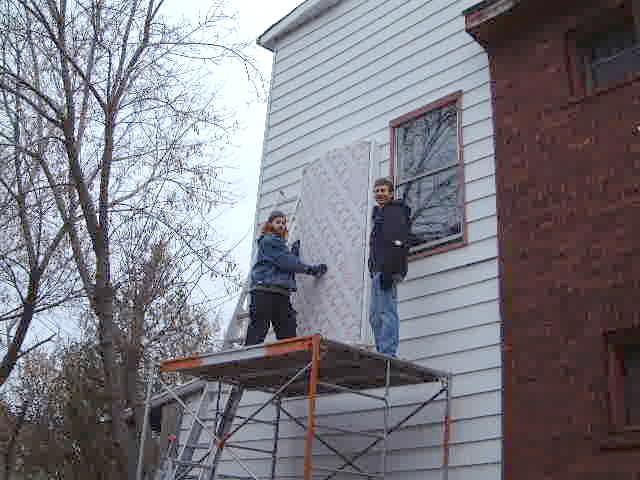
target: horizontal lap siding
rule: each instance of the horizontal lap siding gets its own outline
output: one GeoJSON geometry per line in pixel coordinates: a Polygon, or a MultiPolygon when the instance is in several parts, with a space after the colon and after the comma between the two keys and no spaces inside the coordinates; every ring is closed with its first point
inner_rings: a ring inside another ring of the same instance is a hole
{"type": "MultiPolygon", "coordinates": [[[[452,411],[451,460],[453,469],[460,469],[471,474],[471,470],[463,470],[470,465],[489,465],[499,461],[499,449],[493,449],[501,436],[501,399],[498,380],[493,369],[487,369],[480,375],[458,375],[458,381],[453,393],[452,411]]],[[[395,459],[389,464],[397,473],[410,474],[407,465],[422,471],[438,470],[441,457],[442,421],[445,406],[444,401],[438,400],[407,422],[405,426],[396,432],[390,445],[390,457],[395,459]]],[[[318,398],[317,425],[329,425],[359,431],[372,431],[382,423],[380,412],[371,400],[362,400],[351,395],[332,395],[318,398]],[[362,408],[357,412],[344,412],[346,406],[357,400],[362,408]]],[[[279,449],[281,460],[279,464],[279,477],[290,477],[303,459],[302,429],[284,415],[280,424],[279,449]]],[[[434,386],[417,386],[392,391],[393,407],[389,417],[392,424],[409,414],[417,404],[416,400],[434,394],[434,386]]],[[[231,441],[248,447],[268,450],[272,448],[273,428],[251,423],[236,433],[231,441]]],[[[323,436],[332,446],[337,447],[342,451],[355,453],[363,444],[362,437],[339,435],[329,433],[323,436]]],[[[254,471],[265,472],[269,463],[270,454],[237,449],[235,453],[254,471]]],[[[248,391],[237,415],[248,415],[268,397],[262,394],[248,391]]],[[[327,465],[335,461],[324,446],[316,442],[314,452],[317,463],[327,465]]],[[[231,458],[229,454],[225,454],[221,463],[221,472],[241,475],[241,469],[231,458]]],[[[285,402],[285,408],[304,422],[305,403],[300,401],[285,402]]],[[[269,407],[256,417],[263,420],[273,419],[273,409],[269,407]]],[[[362,465],[375,464],[379,457],[371,455],[362,465]]],[[[187,438],[188,426],[184,424],[180,436],[180,442],[187,438]]],[[[208,417],[213,417],[215,411],[212,407],[208,417]]]]}
{"type": "MultiPolygon", "coordinates": [[[[295,210],[303,167],[331,149],[364,140],[377,142],[380,174],[389,171],[389,120],[461,89],[461,117],[468,246],[411,262],[407,277],[398,290],[401,325],[400,356],[425,366],[453,373],[450,480],[497,480],[501,475],[501,369],[494,150],[490,79],[486,54],[465,32],[462,12],[478,0],[345,0],[312,22],[286,36],[277,47],[256,218],[261,223],[276,206],[291,214],[295,210]]],[[[438,400],[412,419],[391,438],[388,480],[427,480],[441,478],[443,400],[438,400]]],[[[364,430],[379,428],[383,417],[377,404],[346,395],[322,396],[318,403],[318,423],[364,430]]],[[[278,478],[300,478],[303,460],[303,431],[284,415],[280,427],[278,478]]],[[[393,389],[391,418],[398,420],[410,412],[422,399],[434,393],[435,385],[393,389]]],[[[260,449],[271,449],[272,428],[253,423],[240,430],[233,440],[260,449]]],[[[270,461],[267,454],[238,450],[240,457],[264,478],[268,476],[270,461]]],[[[238,414],[248,414],[267,397],[247,391],[238,414]]],[[[326,439],[350,451],[359,444],[354,437],[329,433],[326,439]]],[[[333,466],[337,460],[316,441],[316,463],[333,466]]],[[[245,476],[241,468],[225,455],[220,472],[245,476]]],[[[304,403],[286,402],[293,413],[306,422],[304,403]]],[[[378,455],[367,455],[361,462],[375,470],[379,463],[378,455]]],[[[273,409],[269,407],[258,417],[272,419],[273,409]]],[[[188,431],[183,423],[182,439],[188,431]]]]}
{"type": "MultiPolygon", "coordinates": [[[[267,178],[280,175],[292,169],[304,166],[305,161],[310,161],[309,155],[320,152],[327,147],[324,142],[329,141],[330,145],[337,144],[334,137],[338,135],[343,136],[347,133],[355,131],[362,131],[366,137],[385,142],[389,140],[388,131],[389,119],[395,118],[411,110],[447,95],[453,91],[461,90],[474,96],[469,102],[465,96],[462,100],[462,122],[463,128],[480,120],[485,120],[491,117],[491,104],[480,105],[472,102],[488,102],[491,95],[488,69],[481,53],[477,52],[472,58],[476,58],[474,65],[483,65],[475,70],[466,65],[463,70],[471,72],[456,79],[452,79],[461,69],[438,73],[442,75],[447,74],[446,83],[432,82],[428,85],[405,85],[390,98],[376,105],[369,104],[366,113],[355,112],[353,117],[336,121],[320,130],[314,130],[316,142],[310,142],[306,135],[299,140],[305,141],[292,150],[290,145],[287,156],[279,149],[266,157],[264,167],[267,178]],[[354,118],[360,120],[355,123],[354,118]]],[[[390,89],[383,85],[381,94],[389,94],[390,89]]],[[[467,145],[473,142],[463,139],[467,145]]]]}
{"type": "MultiPolygon", "coordinates": [[[[498,462],[500,453],[499,442],[501,435],[501,402],[499,380],[495,374],[495,369],[489,369],[474,375],[459,375],[459,385],[454,391],[452,406],[451,464],[455,468],[473,465],[484,465],[498,462]]],[[[425,409],[395,433],[390,444],[390,470],[397,472],[409,473],[412,469],[427,470],[438,470],[442,456],[442,418],[445,404],[441,399],[425,409]]],[[[379,409],[370,409],[344,413],[345,406],[357,400],[344,394],[319,398],[317,423],[360,431],[371,431],[380,426],[382,417],[379,409]]],[[[280,453],[279,474],[286,476],[293,473],[302,461],[303,452],[302,429],[290,420],[282,420],[280,426],[280,453]]],[[[391,409],[391,424],[412,412],[416,405],[415,400],[434,393],[432,388],[408,388],[403,392],[391,394],[395,403],[400,405],[391,409]]],[[[243,445],[267,450],[272,446],[272,431],[259,425],[251,425],[240,431],[235,440],[243,445]]],[[[360,436],[328,434],[322,436],[333,446],[338,447],[341,451],[354,453],[365,444],[360,436]]],[[[269,454],[237,450],[238,455],[251,467],[262,471],[268,463],[269,454]]],[[[336,461],[322,445],[317,442],[314,447],[315,460],[318,464],[327,465],[336,461]]],[[[306,422],[304,405],[299,402],[286,408],[306,422]]],[[[241,473],[229,456],[224,456],[223,467],[225,472],[241,473]]],[[[361,465],[375,465],[379,457],[370,454],[368,461],[361,465]]],[[[245,414],[251,412],[255,405],[245,405],[238,413],[245,414]]],[[[265,411],[259,416],[263,419],[272,418],[272,411],[265,411]]]]}
{"type": "Polygon", "coordinates": [[[447,68],[425,81],[423,77],[430,74],[429,65],[411,75],[416,84],[407,84],[404,77],[392,85],[385,85],[377,92],[373,92],[362,100],[361,108],[355,111],[348,110],[350,105],[341,106],[336,111],[340,116],[330,123],[316,127],[311,126],[304,130],[298,140],[279,144],[269,138],[266,144],[268,154],[264,163],[265,176],[269,177],[283,173],[293,166],[292,160],[298,157],[307,157],[307,162],[320,154],[329,146],[350,143],[354,135],[358,138],[371,135],[375,132],[387,130],[389,120],[418,107],[436,100],[458,90],[463,90],[479,82],[489,82],[489,74],[486,64],[486,56],[475,45],[470,44],[474,51],[464,58],[456,65],[442,65],[447,68]],[[379,103],[371,103],[374,96],[382,97],[387,94],[386,98],[379,98],[379,103]],[[388,95],[393,87],[398,92],[388,95]]]}
{"type": "MultiPolygon", "coordinates": [[[[500,418],[495,416],[488,416],[471,419],[460,420],[454,423],[456,430],[452,430],[451,444],[458,445],[479,441],[492,440],[500,436],[500,418]]],[[[391,444],[389,450],[393,453],[403,449],[397,445],[410,445],[414,448],[427,448],[434,449],[440,447],[442,440],[442,430],[440,422],[407,427],[394,434],[394,440],[391,444]]],[[[339,435],[331,433],[324,436],[328,443],[342,451],[354,451],[356,447],[363,443],[362,437],[351,435],[339,435]]],[[[291,436],[281,436],[278,447],[281,451],[297,457],[303,456],[304,450],[304,443],[299,441],[299,431],[291,436]]],[[[273,448],[273,441],[271,437],[266,439],[253,439],[243,441],[243,445],[259,450],[268,450],[273,448]]],[[[244,450],[241,456],[248,460],[253,460],[270,458],[270,454],[259,451],[244,450]]],[[[314,455],[331,455],[330,450],[318,441],[314,446],[314,455]]],[[[381,446],[375,446],[372,451],[379,452],[381,446]]]]}
{"type": "MultiPolygon", "coordinates": [[[[418,97],[399,108],[395,108],[376,117],[367,117],[364,125],[349,129],[344,129],[332,136],[328,137],[326,141],[283,158],[273,159],[274,155],[266,155],[262,171],[264,176],[261,194],[268,194],[298,181],[305,165],[331,148],[352,142],[353,138],[374,140],[379,143],[387,143],[389,139],[388,125],[390,119],[395,118],[417,107],[438,99],[454,91],[462,90],[465,94],[462,99],[462,115],[463,137],[465,152],[465,163],[470,163],[481,157],[493,154],[493,142],[491,131],[485,133],[485,137],[474,139],[465,137],[465,129],[479,122],[491,123],[490,88],[488,69],[484,66],[481,70],[467,77],[454,82],[451,86],[438,89],[436,93],[423,98],[418,97]],[[473,100],[483,97],[482,104],[466,102],[466,93],[475,94],[473,100]],[[344,143],[337,142],[344,136],[344,143]]],[[[345,122],[338,122],[333,128],[340,128],[345,122]]]]}
{"type": "MultiPolygon", "coordinates": [[[[278,173],[271,174],[268,168],[264,168],[258,207],[257,221],[261,223],[267,218],[270,211],[277,206],[281,207],[284,205],[290,207],[288,212],[292,212],[295,207],[300,186],[300,181],[304,165],[316,159],[309,157],[299,164],[294,164],[288,161],[285,169],[278,173]]],[[[495,165],[493,155],[493,139],[490,135],[463,145],[464,150],[466,190],[468,194],[467,202],[468,204],[481,196],[476,193],[478,184],[469,185],[478,180],[485,179],[489,176],[493,177],[495,172],[495,165]]],[[[388,141],[388,128],[385,127],[381,134],[369,138],[380,143],[388,141]]],[[[485,196],[495,194],[495,180],[488,181],[493,187],[491,191],[485,191],[485,196]]],[[[388,171],[389,167],[388,161],[381,162],[381,173],[388,171]]],[[[485,127],[490,128],[490,124],[485,123],[485,127]]],[[[362,136],[359,140],[365,139],[362,136]]]]}

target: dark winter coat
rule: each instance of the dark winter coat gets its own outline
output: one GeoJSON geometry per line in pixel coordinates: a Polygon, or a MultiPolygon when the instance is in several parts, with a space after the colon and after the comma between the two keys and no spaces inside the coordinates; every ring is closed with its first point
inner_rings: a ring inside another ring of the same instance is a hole
{"type": "Polygon", "coordinates": [[[374,206],[372,213],[372,227],[369,244],[370,250],[368,265],[370,272],[382,272],[386,275],[399,275],[404,277],[407,272],[409,248],[410,226],[411,209],[402,200],[391,200],[382,207],[374,206]]]}

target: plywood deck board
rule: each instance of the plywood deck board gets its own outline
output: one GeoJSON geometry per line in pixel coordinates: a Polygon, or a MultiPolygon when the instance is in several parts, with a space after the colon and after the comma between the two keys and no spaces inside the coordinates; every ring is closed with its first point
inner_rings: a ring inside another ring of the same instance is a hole
{"type": "MultiPolygon", "coordinates": [[[[232,351],[226,351],[164,362],[163,371],[177,371],[209,380],[215,380],[242,385],[246,388],[268,391],[275,391],[311,361],[311,348],[313,336],[306,336],[263,345],[248,347],[232,351]]],[[[383,355],[364,349],[320,337],[320,347],[321,355],[319,381],[330,384],[337,384],[353,390],[360,390],[384,387],[386,382],[386,366],[388,361],[390,368],[390,386],[397,386],[438,381],[447,374],[406,361],[383,355]]],[[[307,375],[304,374],[284,391],[284,396],[296,396],[304,394],[307,390],[307,375]]],[[[320,385],[318,393],[328,393],[336,390],[320,385]]]]}

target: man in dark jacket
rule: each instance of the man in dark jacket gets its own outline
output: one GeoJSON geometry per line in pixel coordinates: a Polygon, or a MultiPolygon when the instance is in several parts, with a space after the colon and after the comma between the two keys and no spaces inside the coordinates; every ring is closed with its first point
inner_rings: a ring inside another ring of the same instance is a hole
{"type": "Polygon", "coordinates": [[[377,352],[396,357],[399,340],[399,319],[397,311],[397,291],[396,284],[406,276],[409,248],[410,208],[402,201],[393,199],[393,182],[387,178],[379,178],[374,185],[374,195],[377,205],[373,207],[372,216],[373,224],[369,243],[370,251],[368,263],[372,281],[369,318],[375,339],[377,352]]]}

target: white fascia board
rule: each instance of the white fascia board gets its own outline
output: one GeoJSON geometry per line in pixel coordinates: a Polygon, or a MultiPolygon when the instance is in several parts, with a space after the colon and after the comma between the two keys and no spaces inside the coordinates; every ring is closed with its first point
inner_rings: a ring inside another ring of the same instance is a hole
{"type": "Polygon", "coordinates": [[[275,51],[275,44],[285,36],[323,13],[330,8],[341,2],[341,0],[306,0],[287,15],[269,28],[261,35],[257,38],[257,44],[271,51],[275,51]]]}

